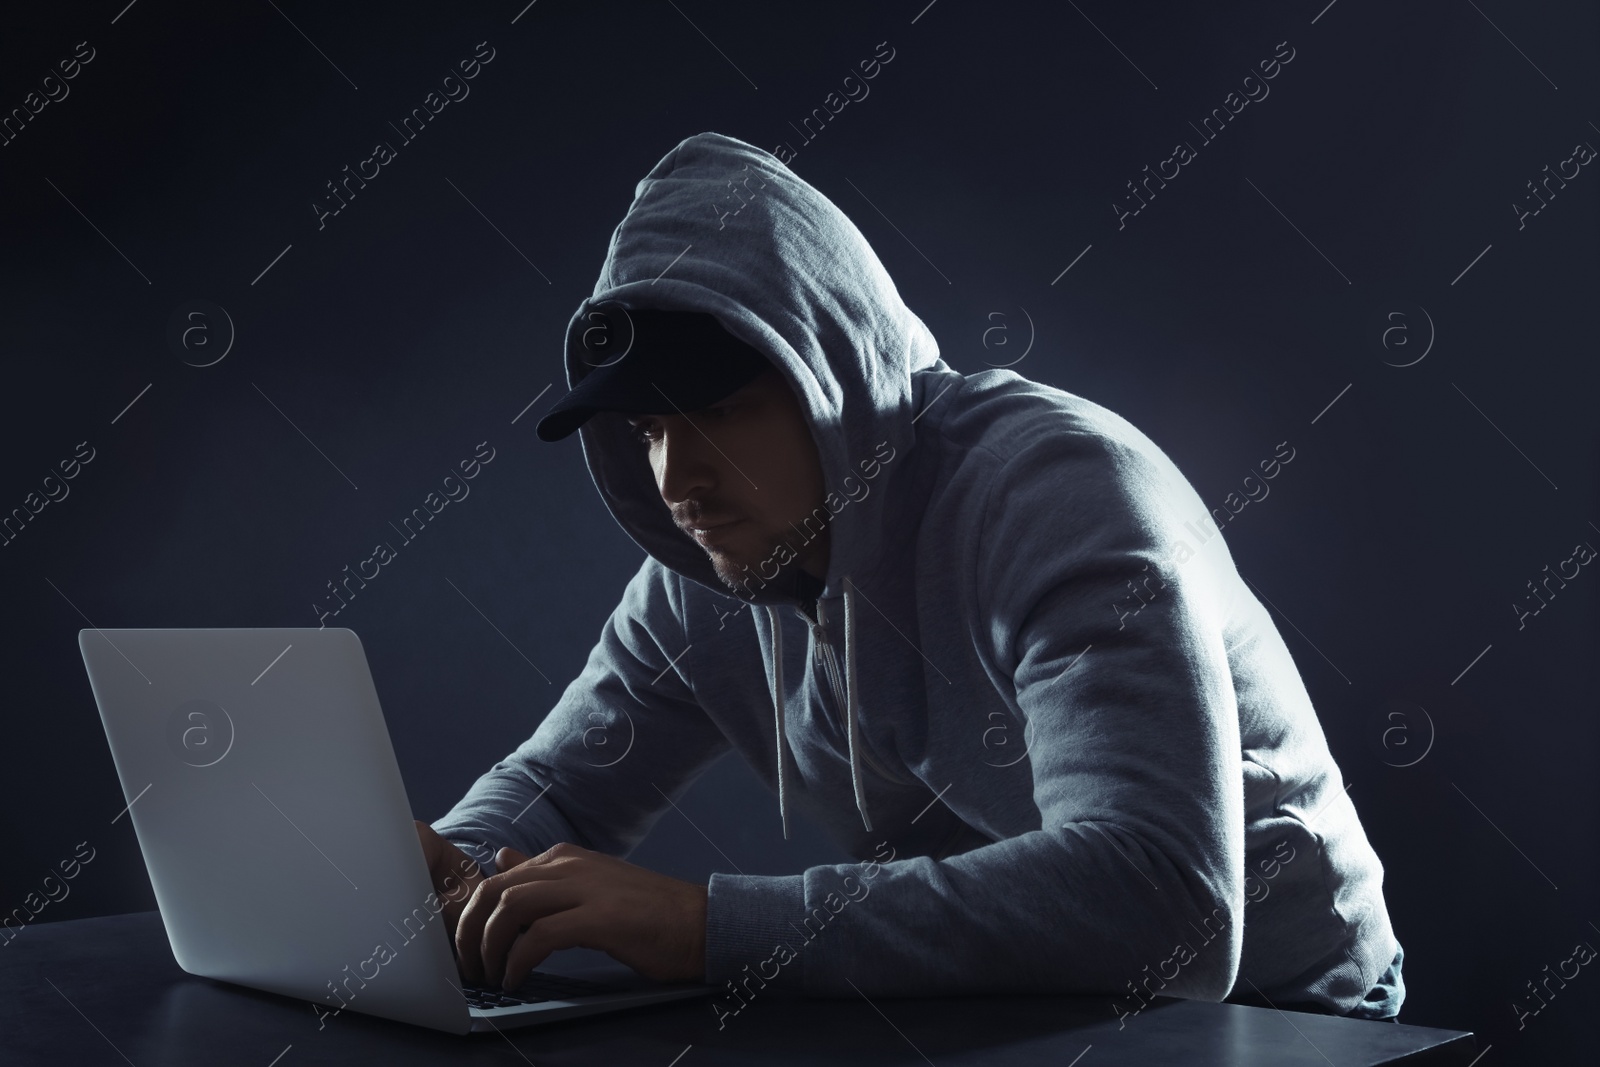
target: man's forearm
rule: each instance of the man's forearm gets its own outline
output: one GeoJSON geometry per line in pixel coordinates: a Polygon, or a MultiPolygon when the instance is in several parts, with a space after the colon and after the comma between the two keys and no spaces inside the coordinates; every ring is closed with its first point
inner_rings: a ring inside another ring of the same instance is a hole
{"type": "Polygon", "coordinates": [[[524,774],[511,771],[501,765],[481,776],[447,814],[431,822],[437,834],[456,844],[490,875],[497,873],[494,854],[506,845],[532,857],[563,841],[590,847],[555,804],[556,789],[548,789],[524,774]]]}

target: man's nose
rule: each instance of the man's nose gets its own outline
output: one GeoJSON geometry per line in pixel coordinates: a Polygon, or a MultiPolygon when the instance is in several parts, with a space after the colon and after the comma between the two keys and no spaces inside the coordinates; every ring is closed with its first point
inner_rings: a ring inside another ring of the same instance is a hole
{"type": "Polygon", "coordinates": [[[658,488],[665,502],[670,506],[711,489],[715,481],[715,468],[708,458],[712,451],[703,434],[682,416],[663,417],[658,457],[657,472],[658,488]]]}

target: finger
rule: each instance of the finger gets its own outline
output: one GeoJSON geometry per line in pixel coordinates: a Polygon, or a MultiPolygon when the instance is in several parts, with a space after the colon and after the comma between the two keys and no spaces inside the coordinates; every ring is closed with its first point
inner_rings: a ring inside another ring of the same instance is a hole
{"type": "Polygon", "coordinates": [[[507,883],[498,876],[484,877],[478,882],[457,916],[454,937],[458,966],[464,980],[472,982],[482,981],[482,964],[480,950],[483,928],[489,916],[498,905],[500,893],[507,883]]]}
{"type": "Polygon", "coordinates": [[[463,859],[461,872],[447,874],[442,881],[436,882],[435,887],[449,935],[453,938],[462,912],[478,884],[484,877],[477,864],[469,859],[463,859]]]}
{"type": "Polygon", "coordinates": [[[484,876],[478,864],[457,850],[452,863],[441,863],[433,875],[435,889],[444,900],[458,910],[464,906],[476,885],[484,876]]]}
{"type": "Polygon", "coordinates": [[[484,959],[482,952],[484,930],[491,916],[500,905],[502,894],[510,888],[528,882],[558,880],[572,874],[570,864],[524,864],[511,870],[481,878],[457,918],[455,933],[456,953],[461,974],[466,980],[481,983],[484,979],[484,959]]]}
{"type": "Polygon", "coordinates": [[[501,895],[499,904],[488,918],[481,936],[479,951],[482,983],[493,984],[501,981],[510,948],[520,935],[543,919],[576,906],[581,896],[569,879],[559,880],[536,880],[508,887],[501,895]]]}
{"type": "Polygon", "coordinates": [[[507,846],[501,848],[496,855],[498,867],[502,872],[528,861],[529,857],[507,846]]]}
{"type": "Polygon", "coordinates": [[[531,972],[544,961],[551,952],[574,947],[600,947],[592,941],[597,931],[592,929],[587,909],[579,906],[541,917],[515,940],[507,956],[502,987],[509,991],[520,987],[531,972]]]}
{"type": "Polygon", "coordinates": [[[441,841],[430,825],[419,820],[414,820],[425,859],[431,871],[439,858],[441,841]]]}

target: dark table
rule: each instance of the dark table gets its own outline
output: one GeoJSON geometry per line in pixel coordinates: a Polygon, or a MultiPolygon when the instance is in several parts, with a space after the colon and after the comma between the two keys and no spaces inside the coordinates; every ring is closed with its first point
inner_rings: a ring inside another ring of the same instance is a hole
{"type": "Polygon", "coordinates": [[[129,1063],[141,1067],[230,1064],[258,1067],[376,1063],[387,1065],[443,1063],[644,1065],[670,1067],[752,1063],[912,1065],[1051,1064],[1057,1067],[1110,1067],[1123,1064],[1266,1065],[1470,1064],[1478,1053],[1471,1033],[1160,997],[1120,1030],[1106,999],[1050,996],[850,1000],[757,999],[720,1030],[707,1002],[694,1000],[521,1029],[460,1037],[345,1011],[320,1030],[309,1003],[185,974],[174,962],[158,911],[27,926],[0,948],[0,1062],[13,1066],[129,1063]]]}

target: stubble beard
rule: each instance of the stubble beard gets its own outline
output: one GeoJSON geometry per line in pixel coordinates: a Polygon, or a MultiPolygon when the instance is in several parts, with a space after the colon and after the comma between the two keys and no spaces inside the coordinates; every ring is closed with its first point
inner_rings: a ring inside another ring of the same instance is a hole
{"type": "Polygon", "coordinates": [[[802,568],[801,552],[805,546],[797,543],[797,535],[790,531],[765,535],[759,549],[744,551],[736,554],[710,549],[705,549],[717,578],[737,596],[748,600],[749,593],[761,588],[762,583],[772,584],[790,578],[793,572],[802,568]],[[780,565],[776,561],[781,557],[780,546],[787,546],[792,557],[787,563],[780,565]],[[778,569],[770,577],[766,572],[772,572],[774,565],[778,569]]]}

